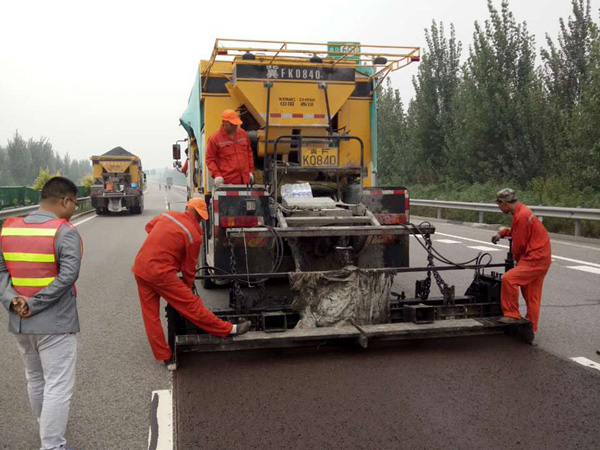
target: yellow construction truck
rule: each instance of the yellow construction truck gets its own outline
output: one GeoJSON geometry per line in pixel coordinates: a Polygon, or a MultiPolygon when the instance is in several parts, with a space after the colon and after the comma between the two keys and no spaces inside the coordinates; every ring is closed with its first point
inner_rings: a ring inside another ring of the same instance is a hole
{"type": "Polygon", "coordinates": [[[91,196],[92,206],[99,215],[126,210],[133,214],[142,214],[144,205],[143,194],[145,176],[140,158],[134,155],[121,147],[116,147],[102,155],[91,157],[93,168],[93,184],[91,188],[91,196]]]}
{"type": "MultiPolygon", "coordinates": [[[[368,340],[470,333],[498,332],[504,325],[486,318],[501,315],[499,294],[500,274],[484,275],[481,255],[466,263],[436,267],[430,235],[436,230],[429,224],[410,224],[408,190],[402,186],[379,186],[377,182],[377,90],[389,73],[421,60],[419,47],[378,46],[349,42],[312,43],[216,39],[211,57],[201,61],[188,103],[180,122],[188,134],[188,195],[204,197],[209,207],[209,218],[204,225],[204,243],[197,277],[207,289],[227,285],[230,289],[229,307],[215,312],[220,316],[235,321],[244,318],[252,321],[254,331],[233,340],[222,340],[201,332],[172,309],[168,309],[170,343],[179,349],[215,350],[296,345],[314,341],[350,339],[365,345],[368,340]],[[254,161],[254,185],[224,185],[215,190],[205,160],[208,140],[220,127],[222,110],[236,109],[250,138],[254,161]],[[441,270],[477,268],[476,281],[463,296],[455,295],[454,288],[442,281],[441,270]],[[394,274],[417,271],[425,272],[427,277],[417,283],[414,299],[391,291],[394,274]],[[409,239],[412,235],[427,249],[428,266],[419,268],[409,268],[409,239]],[[441,291],[441,297],[429,296],[432,274],[441,291]]],[[[172,148],[176,167],[181,165],[181,147],[176,143],[172,148]]]]}

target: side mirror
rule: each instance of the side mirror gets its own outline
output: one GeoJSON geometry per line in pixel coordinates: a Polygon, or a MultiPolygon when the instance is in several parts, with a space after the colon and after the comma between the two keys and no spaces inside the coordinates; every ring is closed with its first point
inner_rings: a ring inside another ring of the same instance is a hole
{"type": "Polygon", "coordinates": [[[173,159],[176,160],[180,160],[181,158],[181,150],[180,145],[176,143],[177,144],[173,144],[172,149],[173,155],[173,159]]]}

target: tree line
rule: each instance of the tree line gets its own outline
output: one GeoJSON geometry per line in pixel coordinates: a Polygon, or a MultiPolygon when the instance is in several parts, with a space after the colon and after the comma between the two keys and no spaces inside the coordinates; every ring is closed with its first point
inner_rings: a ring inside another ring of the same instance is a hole
{"type": "Polygon", "coordinates": [[[440,185],[465,186],[490,184],[510,185],[523,190],[551,190],[584,193],[598,200],[600,196],[600,39],[598,26],[591,14],[589,0],[572,0],[572,14],[565,20],[561,18],[559,35],[555,38],[546,35],[546,45],[538,50],[525,22],[518,22],[511,11],[508,1],[502,1],[499,10],[488,0],[489,17],[482,23],[476,22],[472,40],[463,59],[463,44],[457,40],[453,24],[447,31],[443,23],[434,22],[425,32],[426,47],[413,83],[416,93],[406,108],[399,93],[389,82],[378,91],[379,183],[384,184],[430,186],[440,185]]]}
{"type": "Polygon", "coordinates": [[[52,144],[45,138],[25,140],[17,131],[4,147],[0,146],[0,186],[32,186],[42,171],[48,172],[53,175],[57,173],[72,180],[77,184],[81,184],[82,179],[92,171],[90,161],[83,159],[79,160],[71,159],[68,153],[63,156],[53,149],[52,144]]]}

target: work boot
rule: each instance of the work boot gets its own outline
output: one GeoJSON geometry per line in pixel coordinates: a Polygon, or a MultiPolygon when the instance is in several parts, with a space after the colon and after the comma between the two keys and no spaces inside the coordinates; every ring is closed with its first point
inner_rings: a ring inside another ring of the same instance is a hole
{"type": "Polygon", "coordinates": [[[237,329],[235,335],[238,336],[246,333],[251,330],[250,329],[252,325],[251,321],[250,320],[242,319],[237,325],[237,329]]]}
{"type": "Polygon", "coordinates": [[[163,360],[163,362],[168,370],[171,371],[177,370],[175,369],[177,368],[176,361],[174,353],[171,358],[167,360],[163,360]]]}
{"type": "Polygon", "coordinates": [[[534,341],[535,335],[532,326],[523,326],[520,331],[520,336],[523,341],[531,345],[535,345],[534,341]]]}
{"type": "Polygon", "coordinates": [[[508,316],[504,316],[497,320],[499,320],[499,322],[506,324],[514,324],[519,322],[521,320],[516,318],[508,316]]]}

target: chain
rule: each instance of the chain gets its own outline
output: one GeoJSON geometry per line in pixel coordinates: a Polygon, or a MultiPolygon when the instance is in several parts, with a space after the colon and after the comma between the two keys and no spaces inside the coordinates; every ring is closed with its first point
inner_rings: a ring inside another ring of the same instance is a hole
{"type": "MultiPolygon", "coordinates": [[[[450,287],[442,278],[438,271],[432,270],[427,272],[427,278],[417,282],[418,290],[417,294],[421,299],[425,300],[429,297],[431,284],[431,274],[433,274],[437,285],[444,298],[445,305],[449,302],[454,303],[454,286],[450,287]]],[[[431,236],[428,234],[423,235],[426,246],[428,264],[427,267],[435,267],[433,252],[432,251],[432,243],[431,236]]]]}
{"type": "MultiPolygon", "coordinates": [[[[245,296],[241,289],[238,279],[234,277],[232,287],[230,291],[230,306],[235,308],[236,312],[241,313],[246,308],[245,296]]],[[[228,237],[228,245],[230,249],[230,273],[235,274],[237,273],[236,260],[234,250],[234,246],[232,240],[228,237]]]]}
{"type": "MultiPolygon", "coordinates": [[[[427,271],[427,277],[423,280],[417,281],[417,291],[416,295],[423,300],[427,300],[429,298],[431,285],[431,271],[427,271]]],[[[434,265],[432,252],[431,251],[432,244],[431,239],[429,235],[424,235],[424,238],[426,246],[428,264],[427,266],[429,267],[434,265]]]]}
{"type": "MultiPolygon", "coordinates": [[[[433,270],[432,272],[435,279],[437,285],[444,298],[444,303],[446,304],[449,302],[454,303],[454,287],[450,287],[442,278],[438,271],[433,270]]],[[[434,267],[434,257],[432,251],[432,244],[431,237],[428,233],[424,237],[426,244],[428,255],[428,266],[434,267]]],[[[430,272],[428,272],[428,277],[430,281],[430,272]]]]}

